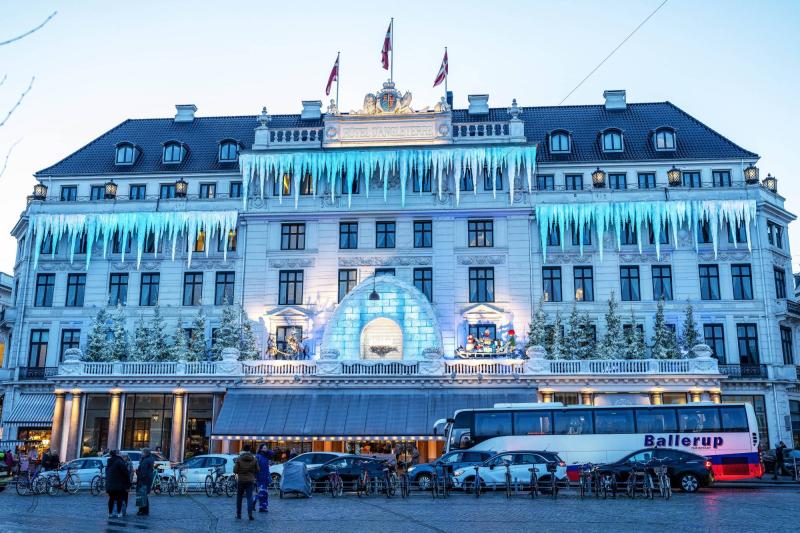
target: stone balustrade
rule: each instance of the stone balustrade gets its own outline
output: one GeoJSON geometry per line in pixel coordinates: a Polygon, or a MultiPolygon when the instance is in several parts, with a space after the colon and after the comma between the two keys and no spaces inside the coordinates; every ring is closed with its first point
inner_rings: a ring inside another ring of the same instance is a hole
{"type": "Polygon", "coordinates": [[[273,129],[271,127],[269,132],[270,138],[270,148],[305,147],[320,147],[322,139],[322,129],[316,128],[291,128],[273,129]]]}
{"type": "Polygon", "coordinates": [[[469,122],[467,123],[456,123],[452,125],[452,131],[454,143],[486,142],[494,139],[501,140],[507,140],[510,136],[509,122],[469,122]]]}

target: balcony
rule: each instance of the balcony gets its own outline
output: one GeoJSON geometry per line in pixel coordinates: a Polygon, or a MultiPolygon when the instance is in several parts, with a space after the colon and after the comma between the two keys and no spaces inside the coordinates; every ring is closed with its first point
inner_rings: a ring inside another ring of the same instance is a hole
{"type": "Polygon", "coordinates": [[[19,380],[40,380],[49,379],[59,374],[59,367],[19,367],[19,380]]]}
{"type": "Polygon", "coordinates": [[[719,369],[720,373],[725,375],[732,379],[767,379],[768,375],[767,366],[762,364],[750,365],[720,364],[719,369]]]}
{"type": "Polygon", "coordinates": [[[787,313],[795,318],[800,319],[800,302],[795,301],[791,300],[787,300],[786,303],[787,309],[787,313]]]}

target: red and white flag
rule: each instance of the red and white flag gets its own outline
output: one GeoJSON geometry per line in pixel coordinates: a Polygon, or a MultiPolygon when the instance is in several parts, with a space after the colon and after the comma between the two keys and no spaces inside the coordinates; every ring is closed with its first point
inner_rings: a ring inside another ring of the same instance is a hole
{"type": "Polygon", "coordinates": [[[387,30],[382,49],[381,54],[381,60],[383,69],[389,70],[390,66],[389,59],[389,52],[392,51],[392,42],[393,20],[389,26],[387,30]]]}
{"type": "Polygon", "coordinates": [[[435,87],[445,81],[448,75],[449,69],[447,50],[445,50],[444,56],[441,65],[434,82],[433,87],[435,87]]]}
{"type": "Polygon", "coordinates": [[[326,87],[326,96],[330,94],[332,83],[336,80],[338,84],[339,68],[339,54],[337,54],[336,60],[330,73],[326,87]]]}

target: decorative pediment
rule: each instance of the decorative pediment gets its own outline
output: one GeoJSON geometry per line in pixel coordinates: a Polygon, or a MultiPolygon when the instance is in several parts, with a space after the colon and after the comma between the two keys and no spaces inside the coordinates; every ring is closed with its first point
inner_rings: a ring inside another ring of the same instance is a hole
{"type": "Polygon", "coordinates": [[[467,308],[462,312],[462,316],[469,324],[488,323],[504,324],[508,322],[508,315],[500,308],[484,303],[473,305],[467,308]]]}
{"type": "Polygon", "coordinates": [[[290,319],[301,319],[306,320],[313,317],[313,313],[305,308],[297,306],[280,306],[282,307],[270,309],[264,314],[270,318],[270,319],[281,318],[289,320],[290,319]]]}

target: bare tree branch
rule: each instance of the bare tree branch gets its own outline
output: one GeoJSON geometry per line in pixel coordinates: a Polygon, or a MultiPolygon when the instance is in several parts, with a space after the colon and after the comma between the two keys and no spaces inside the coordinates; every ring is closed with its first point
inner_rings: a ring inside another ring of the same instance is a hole
{"type": "Polygon", "coordinates": [[[16,146],[16,145],[20,143],[22,139],[19,139],[13,143],[9,148],[6,154],[3,164],[2,168],[0,168],[0,179],[3,176],[7,168],[9,159],[13,150],[16,146]]]}
{"type": "Polygon", "coordinates": [[[7,74],[3,76],[2,80],[0,80],[0,88],[4,84],[7,78],[7,74]]]}
{"type": "Polygon", "coordinates": [[[17,101],[7,113],[4,119],[0,123],[0,127],[4,126],[5,124],[14,112],[19,106],[32,87],[35,79],[35,75],[31,80],[27,88],[22,93],[17,101]]]}
{"type": "Polygon", "coordinates": [[[22,39],[34,33],[40,29],[47,24],[50,20],[56,16],[57,12],[58,11],[54,11],[41,23],[37,26],[26,32],[22,34],[12,38],[5,41],[0,41],[0,46],[4,46],[22,39]]]}

